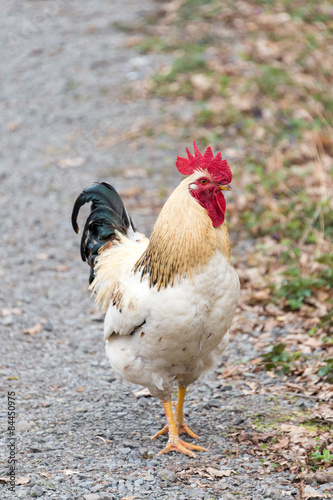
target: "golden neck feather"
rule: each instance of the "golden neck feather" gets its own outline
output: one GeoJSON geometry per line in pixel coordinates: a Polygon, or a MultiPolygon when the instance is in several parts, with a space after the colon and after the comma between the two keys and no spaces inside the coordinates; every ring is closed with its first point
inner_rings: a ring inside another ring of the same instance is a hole
{"type": "Polygon", "coordinates": [[[227,227],[225,223],[215,229],[208,213],[189,193],[188,186],[195,179],[196,173],[182,181],[169,198],[162,209],[153,229],[149,244],[146,250],[135,265],[135,271],[141,271],[141,277],[148,273],[150,286],[157,286],[159,290],[173,284],[175,280],[185,276],[192,278],[195,273],[201,271],[215,253],[219,251],[230,261],[230,244],[227,227]]]}

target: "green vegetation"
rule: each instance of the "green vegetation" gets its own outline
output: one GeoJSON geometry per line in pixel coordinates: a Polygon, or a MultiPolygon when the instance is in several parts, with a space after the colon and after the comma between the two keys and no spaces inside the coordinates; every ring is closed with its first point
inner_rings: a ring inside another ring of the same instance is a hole
{"type": "Polygon", "coordinates": [[[270,370],[274,369],[275,371],[280,372],[284,374],[289,373],[295,360],[299,359],[302,353],[300,352],[290,353],[286,351],[286,343],[281,343],[276,345],[267,353],[261,356],[266,370],[270,370]]]}
{"type": "Polygon", "coordinates": [[[330,454],[329,450],[328,449],[324,449],[322,452],[318,451],[313,452],[311,455],[311,457],[318,461],[324,462],[324,464],[333,464],[333,454],[330,454]]]}
{"type": "Polygon", "coordinates": [[[321,377],[325,377],[328,382],[333,383],[333,358],[329,358],[324,360],[325,365],[320,368],[318,372],[318,375],[321,377]]]}

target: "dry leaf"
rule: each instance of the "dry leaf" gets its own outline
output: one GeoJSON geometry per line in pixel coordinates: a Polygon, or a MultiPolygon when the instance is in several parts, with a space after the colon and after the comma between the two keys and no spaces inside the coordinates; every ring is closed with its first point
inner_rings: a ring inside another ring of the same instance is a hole
{"type": "Polygon", "coordinates": [[[215,477],[230,477],[232,473],[236,472],[235,471],[231,470],[221,470],[215,469],[211,467],[207,467],[206,470],[210,476],[215,477]]]}
{"type": "Polygon", "coordinates": [[[51,473],[39,472],[38,473],[40,476],[49,478],[53,476],[52,475],[51,473]]]}
{"type": "Polygon", "coordinates": [[[204,74],[196,74],[192,76],[191,76],[190,80],[194,88],[195,88],[203,92],[205,92],[211,88],[212,84],[212,83],[211,79],[204,74]]]}
{"type": "Polygon", "coordinates": [[[134,392],[134,396],[137,398],[144,397],[151,397],[151,394],[148,388],[145,388],[138,391],[134,392]]]}
{"type": "Polygon", "coordinates": [[[317,490],[316,490],[309,485],[308,485],[304,488],[303,495],[304,500],[319,498],[329,498],[328,495],[322,493],[317,490]]]}
{"type": "Polygon", "coordinates": [[[284,438],[279,439],[278,443],[275,444],[271,447],[274,449],[279,450],[288,447],[289,443],[289,439],[286,437],[282,437],[284,438]]]}
{"type": "Polygon", "coordinates": [[[86,387],[84,386],[82,386],[76,390],[76,392],[80,393],[85,391],[86,387]]]}
{"type": "Polygon", "coordinates": [[[286,386],[288,387],[296,390],[302,392],[306,390],[306,388],[298,384],[293,383],[289,382],[286,382],[286,386]]]}
{"type": "Polygon", "coordinates": [[[78,157],[74,158],[67,158],[60,161],[59,161],[58,165],[62,168],[65,168],[78,167],[84,164],[85,160],[85,159],[81,157],[78,157]]]}
{"type": "Polygon", "coordinates": [[[127,197],[131,198],[136,196],[142,193],[143,192],[143,188],[139,186],[135,187],[121,190],[118,191],[120,196],[125,198],[127,197]]]}
{"type": "Polygon", "coordinates": [[[40,333],[43,328],[43,323],[39,323],[34,326],[33,327],[24,329],[23,332],[25,334],[33,336],[34,335],[38,333],[40,333]]]}
{"type": "Polygon", "coordinates": [[[126,178],[133,178],[137,177],[142,178],[146,178],[148,175],[147,171],[145,169],[141,168],[127,168],[122,175],[126,178]]]}
{"type": "Polygon", "coordinates": [[[36,259],[44,261],[49,260],[49,255],[46,253],[36,253],[35,256],[36,259]]]}
{"type": "Polygon", "coordinates": [[[18,308],[14,308],[10,309],[5,308],[1,310],[1,315],[5,317],[13,315],[22,315],[23,313],[23,311],[22,310],[18,308]]]}
{"type": "MultiPolygon", "coordinates": [[[[16,476],[15,483],[17,485],[23,485],[28,484],[31,480],[31,478],[29,477],[18,476],[17,478],[16,476]]],[[[10,477],[0,477],[0,483],[10,483],[11,479],[10,477]]]]}
{"type": "Polygon", "coordinates": [[[59,272],[66,272],[70,270],[70,267],[65,265],[59,265],[56,267],[56,271],[59,272]]]}
{"type": "Polygon", "coordinates": [[[316,407],[312,410],[311,415],[312,418],[318,418],[326,421],[333,422],[333,407],[330,405],[322,404],[324,405],[316,405],[316,407]]]}

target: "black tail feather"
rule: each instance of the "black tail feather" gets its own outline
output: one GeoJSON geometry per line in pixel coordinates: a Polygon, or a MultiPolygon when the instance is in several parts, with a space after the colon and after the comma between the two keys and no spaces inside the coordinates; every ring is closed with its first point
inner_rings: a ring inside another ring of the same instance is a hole
{"type": "Polygon", "coordinates": [[[95,184],[86,188],[79,196],[74,205],[72,215],[72,225],[75,232],[79,233],[79,227],[77,223],[77,218],[81,207],[86,203],[91,203],[91,212],[86,222],[82,235],[80,248],[82,261],[87,261],[91,267],[90,282],[94,279],[93,267],[99,250],[106,242],[111,241],[116,237],[115,232],[116,230],[123,234],[127,234],[127,230],[130,225],[135,232],[135,229],[131,219],[128,214],[120,197],[115,189],[110,185],[104,182],[95,184]]]}

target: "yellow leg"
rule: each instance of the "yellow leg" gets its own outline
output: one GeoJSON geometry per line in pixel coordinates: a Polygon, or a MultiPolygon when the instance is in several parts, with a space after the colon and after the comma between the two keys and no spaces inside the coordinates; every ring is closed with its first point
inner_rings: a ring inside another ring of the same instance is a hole
{"type": "Polygon", "coordinates": [[[167,401],[162,403],[164,408],[169,430],[169,439],[167,445],[164,449],[159,452],[158,456],[162,454],[168,453],[172,451],[176,451],[195,458],[195,453],[191,450],[202,451],[206,451],[205,449],[199,446],[194,445],[185,442],[179,438],[178,432],[178,428],[173,415],[172,411],[172,407],[171,398],[167,401]]]}
{"type": "MultiPolygon", "coordinates": [[[[178,393],[177,402],[175,405],[175,420],[178,430],[178,434],[184,433],[188,434],[191,438],[198,438],[199,436],[192,431],[185,422],[183,410],[186,391],[186,387],[181,387],[178,383],[178,393]]],[[[167,433],[169,429],[168,424],[165,426],[152,437],[152,439],[156,438],[159,436],[167,433]]]]}
{"type": "Polygon", "coordinates": [[[183,410],[186,390],[186,387],[181,387],[178,383],[178,396],[176,406],[176,423],[178,428],[178,432],[179,434],[184,433],[188,434],[190,437],[194,438],[198,438],[199,436],[192,431],[185,422],[183,410]]]}

